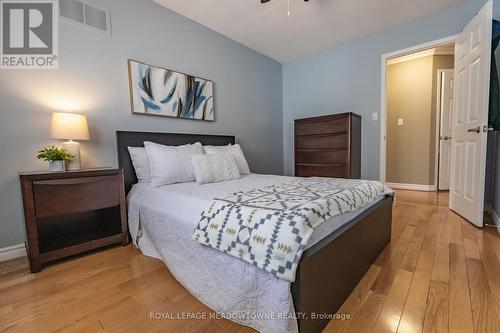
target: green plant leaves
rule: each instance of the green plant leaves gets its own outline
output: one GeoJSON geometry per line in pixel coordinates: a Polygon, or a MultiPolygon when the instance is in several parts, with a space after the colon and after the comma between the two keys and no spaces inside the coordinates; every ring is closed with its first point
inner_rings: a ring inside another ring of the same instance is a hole
{"type": "Polygon", "coordinates": [[[71,161],[75,156],[67,151],[66,149],[57,147],[53,145],[49,145],[38,151],[36,158],[39,159],[46,161],[57,161],[62,160],[67,161],[71,161]]]}

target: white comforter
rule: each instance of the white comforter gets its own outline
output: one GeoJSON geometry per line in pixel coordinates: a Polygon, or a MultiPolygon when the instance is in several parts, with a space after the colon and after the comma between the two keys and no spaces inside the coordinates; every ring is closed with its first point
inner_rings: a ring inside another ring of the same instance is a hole
{"type": "MultiPolygon", "coordinates": [[[[198,223],[201,213],[213,198],[234,192],[282,183],[292,178],[290,177],[252,174],[237,180],[220,183],[200,185],[193,183],[183,183],[154,188],[147,184],[136,184],[128,196],[129,227],[134,242],[145,254],[161,258],[179,282],[202,302],[214,310],[229,317],[233,320],[263,332],[297,332],[297,323],[290,314],[294,313],[293,303],[290,290],[290,283],[247,263],[200,244],[192,240],[192,234],[198,223]]],[[[367,205],[362,209],[330,219],[316,230],[308,245],[310,247],[327,235],[349,221],[371,205],[367,205]]]]}

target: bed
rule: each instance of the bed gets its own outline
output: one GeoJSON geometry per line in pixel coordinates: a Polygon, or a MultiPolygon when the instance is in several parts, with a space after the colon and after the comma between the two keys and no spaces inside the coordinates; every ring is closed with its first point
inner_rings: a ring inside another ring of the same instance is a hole
{"type": "Polygon", "coordinates": [[[124,171],[125,186],[128,197],[129,228],[134,242],[144,254],[163,260],[173,275],[197,298],[208,306],[232,320],[264,332],[319,332],[325,327],[376,258],[390,240],[391,234],[392,196],[383,196],[359,210],[338,216],[324,223],[316,230],[301,258],[294,283],[279,279],[268,273],[242,261],[192,241],[191,235],[203,208],[215,196],[240,190],[282,182],[288,178],[281,176],[251,174],[230,182],[202,185],[194,183],[183,183],[154,188],[147,184],[134,184],[138,182],[126,147],[142,147],[145,140],[167,145],[179,145],[197,142],[207,145],[225,145],[236,142],[234,136],[199,135],[165,133],[117,132],[118,155],[119,165],[124,171]],[[238,315],[258,308],[258,315],[238,315]]]}

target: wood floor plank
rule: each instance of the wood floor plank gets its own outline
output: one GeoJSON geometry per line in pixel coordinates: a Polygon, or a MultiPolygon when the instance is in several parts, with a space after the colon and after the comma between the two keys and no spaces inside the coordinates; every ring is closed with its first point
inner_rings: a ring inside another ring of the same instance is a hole
{"type": "Polygon", "coordinates": [[[449,326],[450,332],[465,333],[473,333],[472,309],[469,292],[469,286],[464,251],[461,245],[454,243],[450,243],[450,268],[449,297],[449,326]]]}
{"type": "Polygon", "coordinates": [[[485,235],[480,242],[479,249],[481,254],[481,258],[485,274],[493,301],[496,303],[495,310],[497,315],[497,319],[500,318],[500,261],[496,255],[493,246],[491,239],[485,235]]]}
{"type": "Polygon", "coordinates": [[[394,245],[398,241],[403,232],[406,228],[408,224],[416,224],[411,222],[418,217],[416,214],[418,207],[411,205],[400,203],[400,205],[394,208],[393,213],[393,220],[397,220],[401,222],[396,224],[393,223],[392,228],[392,240],[394,240],[394,245]]]}
{"type": "Polygon", "coordinates": [[[434,255],[437,242],[437,238],[439,227],[439,217],[436,210],[429,221],[429,228],[424,240],[424,244],[420,253],[410,289],[408,295],[397,332],[402,333],[410,333],[421,332],[422,330],[426,307],[426,303],[430,284],[434,259],[434,255]]]}
{"type": "Polygon", "coordinates": [[[381,270],[371,288],[375,292],[386,295],[387,294],[394,279],[402,259],[407,249],[416,229],[415,225],[409,223],[406,227],[401,236],[395,243],[393,246],[392,242],[388,245],[390,250],[382,265],[381,270]]]}
{"type": "MultiPolygon", "coordinates": [[[[70,289],[84,280],[97,285],[102,281],[108,279],[113,279],[113,275],[108,273],[114,272],[125,267],[133,267],[140,254],[136,251],[129,248],[123,249],[115,248],[105,252],[105,256],[100,256],[96,253],[85,257],[78,258],[72,261],[66,261],[59,265],[53,265],[49,267],[41,273],[31,274],[32,278],[21,283],[10,286],[2,290],[2,296],[0,299],[0,306],[11,303],[17,303],[21,301],[19,300],[32,302],[36,300],[43,302],[46,297],[46,294],[58,290],[59,292],[58,296],[61,297],[65,291],[70,289]],[[113,261],[114,265],[105,265],[99,260],[104,260],[105,264],[113,261]],[[65,276],[63,280],[59,279],[60,276],[65,276]]],[[[134,276],[123,274],[123,279],[131,278],[134,276]]],[[[154,268],[153,263],[144,268],[147,269],[154,268]]],[[[140,259],[152,263],[150,258],[144,259],[140,259]]]]}
{"type": "Polygon", "coordinates": [[[53,333],[72,333],[76,332],[81,333],[102,333],[106,332],[101,324],[98,319],[96,315],[91,315],[86,317],[53,331],[53,333]]]}
{"type": "MultiPolygon", "coordinates": [[[[118,283],[134,278],[133,259],[132,262],[125,262],[118,266],[103,270],[97,269],[95,274],[92,274],[82,279],[80,277],[74,281],[68,280],[61,281],[52,288],[57,288],[58,293],[51,294],[57,289],[48,289],[48,295],[52,296],[47,298],[47,294],[40,294],[36,287],[32,292],[32,297],[28,299],[20,299],[13,303],[16,309],[15,313],[4,320],[0,320],[7,325],[12,322],[17,323],[36,309],[38,313],[46,313],[50,311],[56,312],[62,308],[66,308],[80,301],[89,297],[95,297],[96,293],[105,286],[110,290],[118,283]]],[[[156,266],[151,265],[142,272],[146,273],[151,268],[156,266]]]]}
{"type": "Polygon", "coordinates": [[[430,284],[429,291],[424,320],[423,332],[436,333],[448,333],[449,307],[449,287],[448,283],[435,281],[431,281],[430,284]]]}
{"type": "Polygon", "coordinates": [[[450,243],[453,243],[458,245],[462,247],[463,249],[464,240],[461,226],[461,222],[462,218],[458,215],[455,213],[450,211],[449,213],[450,219],[450,243]]]}
{"type": "Polygon", "coordinates": [[[361,309],[354,316],[351,320],[345,332],[352,333],[369,332],[373,326],[376,320],[381,309],[385,299],[385,295],[377,293],[378,292],[369,291],[369,294],[361,309]]]}
{"type": "Polygon", "coordinates": [[[449,283],[449,254],[450,232],[450,226],[451,220],[448,214],[447,209],[439,209],[439,231],[436,251],[434,256],[434,260],[431,279],[434,281],[449,283]]]}
{"type": "MultiPolygon", "coordinates": [[[[397,332],[400,333],[414,333],[421,332],[425,313],[427,297],[430,284],[430,272],[425,272],[417,270],[414,274],[412,282],[401,317],[397,332]]],[[[431,259],[422,259],[426,261],[431,259]]]]}
{"type": "Polygon", "coordinates": [[[116,290],[102,293],[96,290],[93,294],[84,297],[78,300],[73,304],[69,306],[58,307],[57,311],[43,312],[39,312],[35,307],[31,313],[26,313],[26,317],[17,320],[13,322],[8,322],[2,329],[0,326],[0,331],[11,332],[49,332],[54,331],[66,326],[71,323],[103,309],[110,304],[118,303],[126,298],[121,293],[116,290]]]}
{"type": "Polygon", "coordinates": [[[466,258],[467,269],[468,275],[471,301],[474,327],[475,332],[489,332],[493,333],[497,332],[500,327],[500,322],[497,317],[497,312],[494,310],[497,305],[490,292],[481,261],[473,258],[466,258]]]}
{"type": "Polygon", "coordinates": [[[464,249],[466,258],[470,258],[478,260],[482,259],[481,258],[478,246],[475,238],[464,238],[464,249]]]}
{"type": "Polygon", "coordinates": [[[418,207],[426,206],[439,207],[448,207],[449,197],[448,192],[432,192],[418,191],[400,190],[396,190],[398,202],[410,205],[414,205],[418,207]]]}
{"type": "Polygon", "coordinates": [[[479,229],[472,224],[464,219],[460,219],[460,222],[462,230],[464,240],[475,240],[476,238],[476,231],[479,229]]]}
{"type": "Polygon", "coordinates": [[[410,272],[414,272],[417,264],[418,259],[427,231],[429,222],[429,218],[425,219],[421,219],[416,227],[415,231],[406,251],[400,264],[399,268],[410,272]]]}
{"type": "Polygon", "coordinates": [[[409,272],[401,269],[397,272],[395,279],[387,296],[371,333],[396,332],[399,325],[400,319],[413,276],[413,272],[409,272]]]}
{"type": "Polygon", "coordinates": [[[495,230],[491,228],[485,228],[487,229],[483,229],[483,234],[485,238],[489,239],[491,244],[498,259],[500,262],[500,237],[499,233],[495,230]]]}

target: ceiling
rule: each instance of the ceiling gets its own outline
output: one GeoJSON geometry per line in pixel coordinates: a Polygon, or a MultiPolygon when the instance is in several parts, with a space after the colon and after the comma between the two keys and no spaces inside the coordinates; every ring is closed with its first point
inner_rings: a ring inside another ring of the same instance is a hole
{"type": "Polygon", "coordinates": [[[290,0],[290,16],[287,16],[287,0],[272,0],[264,5],[258,0],[153,0],[170,9],[280,62],[292,60],[328,47],[382,30],[390,26],[427,15],[437,10],[462,3],[467,0],[311,0],[307,2],[300,0],[290,0]]]}

